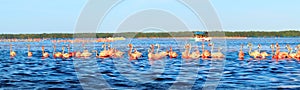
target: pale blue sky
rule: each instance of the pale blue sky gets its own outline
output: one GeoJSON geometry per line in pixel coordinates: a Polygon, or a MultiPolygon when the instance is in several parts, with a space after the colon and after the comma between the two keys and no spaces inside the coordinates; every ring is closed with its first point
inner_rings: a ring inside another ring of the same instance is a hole
{"type": "MultiPolygon", "coordinates": [[[[83,7],[86,4],[87,0],[0,0],[0,33],[56,33],[65,32],[72,33],[76,24],[77,19],[79,16],[83,7]]],[[[210,0],[215,9],[218,15],[223,26],[224,30],[244,31],[257,30],[285,30],[287,29],[300,30],[300,5],[299,7],[300,0],[210,0]]],[[[195,23],[202,24],[194,18],[195,17],[184,14],[189,14],[188,11],[174,0],[167,0],[163,2],[159,2],[157,3],[153,0],[149,2],[137,0],[128,0],[113,10],[105,22],[100,28],[112,28],[127,15],[131,13],[130,11],[139,10],[146,7],[151,8],[156,8],[167,9],[177,15],[186,22],[190,24],[194,29],[203,29],[201,25],[199,26],[195,25],[195,23]],[[164,5],[167,3],[169,5],[164,5]]],[[[111,30],[103,29],[105,31],[98,31],[101,32],[112,32],[111,30]]]]}

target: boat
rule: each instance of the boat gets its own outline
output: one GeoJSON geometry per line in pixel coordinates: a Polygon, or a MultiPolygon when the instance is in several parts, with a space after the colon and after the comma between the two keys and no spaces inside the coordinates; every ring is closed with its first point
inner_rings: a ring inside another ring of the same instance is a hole
{"type": "Polygon", "coordinates": [[[205,41],[207,42],[211,40],[213,38],[209,37],[208,36],[208,32],[203,32],[197,31],[199,32],[194,32],[194,36],[193,40],[196,42],[200,42],[205,41]]]}
{"type": "Polygon", "coordinates": [[[109,37],[107,38],[99,38],[98,37],[97,42],[110,42],[117,41],[126,40],[126,38],[122,37],[109,37]]]}

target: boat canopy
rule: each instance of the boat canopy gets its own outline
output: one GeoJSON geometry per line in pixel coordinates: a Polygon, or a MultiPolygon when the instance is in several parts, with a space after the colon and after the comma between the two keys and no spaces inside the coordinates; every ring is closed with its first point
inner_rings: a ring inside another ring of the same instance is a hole
{"type": "Polygon", "coordinates": [[[198,31],[193,33],[196,35],[207,35],[209,33],[205,32],[202,32],[198,31]]]}

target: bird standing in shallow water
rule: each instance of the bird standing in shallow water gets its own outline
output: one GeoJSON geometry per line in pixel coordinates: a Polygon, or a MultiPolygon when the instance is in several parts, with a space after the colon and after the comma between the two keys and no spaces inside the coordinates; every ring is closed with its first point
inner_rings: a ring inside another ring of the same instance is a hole
{"type": "Polygon", "coordinates": [[[190,57],[190,51],[191,45],[189,44],[187,44],[184,46],[185,50],[186,51],[182,52],[182,58],[185,59],[189,59],[190,57]]]}
{"type": "Polygon", "coordinates": [[[197,46],[193,47],[195,48],[195,51],[190,54],[190,58],[193,59],[199,59],[201,55],[199,49],[198,51],[198,47],[197,46]]]}
{"type": "MultiPolygon", "coordinates": [[[[102,45],[103,51],[100,52],[98,56],[98,58],[106,58],[110,57],[109,50],[106,50],[106,46],[108,45],[104,44],[102,45]]],[[[97,54],[97,51],[96,52],[97,54]]]]}
{"type": "Polygon", "coordinates": [[[45,52],[45,48],[46,47],[42,46],[42,58],[48,58],[50,56],[49,53],[45,52]]]}
{"type": "Polygon", "coordinates": [[[260,50],[261,48],[261,44],[258,44],[258,53],[259,51],[260,53],[260,55],[262,59],[264,59],[268,56],[270,55],[266,53],[268,52],[260,52],[260,50]]]}
{"type": "Polygon", "coordinates": [[[16,51],[15,53],[12,49],[12,44],[10,44],[10,57],[13,58],[16,56],[16,51]]]}
{"type": "Polygon", "coordinates": [[[297,53],[296,54],[295,59],[300,60],[300,44],[296,46],[297,53]]]}
{"type": "Polygon", "coordinates": [[[248,54],[255,59],[262,57],[260,56],[260,52],[257,51],[259,50],[256,50],[252,52],[252,45],[253,47],[252,43],[248,43],[248,45],[247,45],[249,49],[248,54]]]}
{"type": "Polygon", "coordinates": [[[240,49],[238,57],[239,55],[239,59],[244,59],[243,44],[241,44],[241,48],[240,49]]]}
{"type": "Polygon", "coordinates": [[[213,53],[214,45],[214,43],[212,43],[210,44],[211,48],[211,57],[214,58],[223,58],[224,56],[224,55],[221,51],[222,47],[221,49],[219,46],[218,51],[219,52],[213,53]]]}
{"type": "Polygon", "coordinates": [[[69,43],[68,45],[68,52],[70,56],[71,57],[75,57],[76,53],[77,52],[71,52],[70,48],[71,50],[70,45],[69,43]]]}
{"type": "Polygon", "coordinates": [[[30,52],[30,45],[26,45],[28,46],[28,53],[27,51],[28,57],[32,57],[33,53],[32,55],[32,52],[30,52]]]}
{"type": "Polygon", "coordinates": [[[271,44],[270,47],[272,50],[272,54],[271,54],[273,58],[274,54],[274,50],[275,46],[274,44],[271,44]]]}
{"type": "Polygon", "coordinates": [[[289,44],[287,44],[286,47],[288,50],[288,58],[295,58],[296,54],[297,53],[293,53],[293,50],[289,44]]]}
{"type": "Polygon", "coordinates": [[[288,53],[286,52],[280,52],[280,47],[278,43],[276,43],[275,48],[276,46],[276,50],[275,53],[273,57],[275,59],[281,59],[288,58],[288,53]]]}
{"type": "Polygon", "coordinates": [[[156,52],[159,56],[159,58],[163,58],[167,56],[169,54],[167,52],[163,51],[159,52],[160,46],[159,44],[156,44],[157,48],[157,52],[156,52]]]}
{"type": "Polygon", "coordinates": [[[202,44],[202,55],[201,55],[203,59],[206,59],[210,57],[211,56],[211,52],[208,52],[210,51],[203,49],[205,48],[204,41],[203,39],[202,44]]]}
{"type": "Polygon", "coordinates": [[[93,54],[91,53],[86,49],[81,53],[81,55],[79,56],[86,58],[91,56],[93,54]]]}
{"type": "Polygon", "coordinates": [[[112,48],[113,53],[112,57],[115,58],[119,58],[123,57],[124,52],[118,50],[114,48],[112,48]]]}
{"type": "Polygon", "coordinates": [[[136,60],[142,55],[135,49],[134,53],[132,53],[133,45],[132,44],[128,44],[129,50],[128,51],[128,55],[130,60],[136,60]]]}
{"type": "Polygon", "coordinates": [[[53,57],[56,58],[62,58],[62,53],[60,52],[56,52],[56,45],[54,45],[53,48],[54,49],[53,52],[53,57]]]}
{"type": "Polygon", "coordinates": [[[157,59],[156,54],[154,54],[154,45],[152,43],[150,46],[150,49],[148,49],[148,60],[153,60],[157,59]]]}
{"type": "Polygon", "coordinates": [[[177,53],[173,51],[172,47],[170,47],[170,51],[169,49],[168,54],[170,58],[177,58],[178,54],[177,53]]]}
{"type": "Polygon", "coordinates": [[[62,57],[63,59],[67,59],[71,57],[72,56],[68,53],[65,53],[65,49],[66,48],[62,47],[62,55],[63,53],[62,57]]]}

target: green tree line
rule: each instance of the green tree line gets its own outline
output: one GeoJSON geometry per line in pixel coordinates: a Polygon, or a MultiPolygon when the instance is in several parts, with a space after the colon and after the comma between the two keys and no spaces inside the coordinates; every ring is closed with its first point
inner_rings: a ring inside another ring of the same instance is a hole
{"type": "MultiPolygon", "coordinates": [[[[86,33],[86,35],[93,37],[99,38],[116,37],[122,37],[129,38],[133,37],[138,38],[147,38],[166,37],[193,37],[195,31],[187,31],[185,32],[152,32],[148,33],[134,32],[114,33],[94,33],[96,34],[90,33],[86,33]],[[95,36],[90,36],[93,35],[95,36]]],[[[300,35],[300,31],[288,31],[270,32],[257,31],[241,32],[232,32],[226,31],[224,35],[220,35],[220,36],[235,37],[299,37],[300,35]]],[[[71,33],[44,33],[42,34],[0,34],[0,38],[5,39],[9,39],[16,38],[20,39],[37,38],[73,38],[75,34],[71,33]]],[[[208,32],[209,34],[213,34],[216,33],[216,32],[208,32]]],[[[85,35],[85,33],[81,33],[79,34],[78,33],[75,35],[80,35],[80,34],[85,35]]],[[[219,32],[217,32],[217,33],[221,33],[219,32]]]]}

